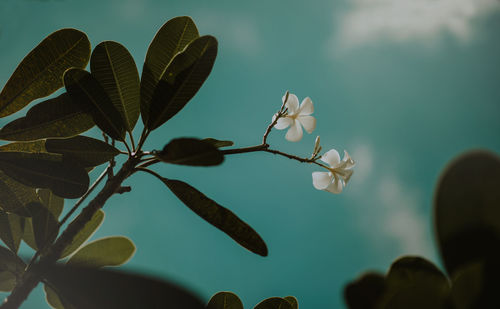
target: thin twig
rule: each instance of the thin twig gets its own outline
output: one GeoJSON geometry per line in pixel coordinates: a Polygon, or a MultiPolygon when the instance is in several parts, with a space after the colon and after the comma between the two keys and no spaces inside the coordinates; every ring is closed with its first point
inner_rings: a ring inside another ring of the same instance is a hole
{"type": "Polygon", "coordinates": [[[267,138],[270,133],[272,129],[276,124],[279,119],[280,118],[286,113],[286,109],[285,107],[289,97],[289,91],[287,91],[285,95],[285,100],[284,100],[280,109],[276,116],[269,126],[267,128],[263,136],[262,144],[265,145],[267,144],[267,138]]]}

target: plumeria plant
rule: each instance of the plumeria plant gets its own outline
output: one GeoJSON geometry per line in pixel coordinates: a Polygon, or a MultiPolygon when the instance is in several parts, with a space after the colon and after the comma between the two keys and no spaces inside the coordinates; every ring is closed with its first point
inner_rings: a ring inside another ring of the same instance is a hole
{"type": "MultiPolygon", "coordinates": [[[[149,46],[140,77],[133,58],[124,46],[114,41],[101,42],[92,50],[87,36],[77,29],[62,29],[49,35],[22,60],[0,93],[0,117],[6,117],[21,110],[35,100],[46,97],[63,87],[65,91],[30,107],[26,114],[10,122],[0,129],[0,139],[10,142],[0,146],[0,238],[6,246],[0,246],[0,290],[11,292],[0,308],[18,308],[34,288],[42,281],[49,305],[55,308],[229,308],[243,308],[236,295],[225,291],[217,294],[207,303],[188,291],[164,280],[102,267],[122,265],[135,253],[135,245],[125,236],[113,236],[86,242],[104,220],[103,206],[115,194],[124,194],[132,189],[123,183],[136,173],[147,173],[158,179],[197,215],[225,233],[246,249],[261,256],[268,255],[267,245],[257,232],[235,214],[185,182],[160,175],[154,168],[159,164],[173,164],[195,166],[214,166],[222,163],[225,156],[258,151],[280,155],[300,162],[318,165],[327,171],[313,173],[314,188],[339,194],[352,174],[354,162],[346,152],[342,161],[334,148],[322,155],[318,136],[311,157],[304,158],[271,148],[267,139],[272,130],[289,128],[285,138],[295,142],[302,138],[302,127],[310,134],[316,126],[311,98],[305,98],[300,105],[296,96],[286,91],[280,108],[265,131],[261,145],[239,148],[229,148],[233,142],[211,138],[177,138],[170,141],[160,150],[146,150],[144,145],[151,133],[173,117],[193,98],[211,72],[217,53],[217,40],[211,35],[201,35],[191,18],[183,16],[168,20],[159,30],[149,46]],[[22,240],[34,250],[33,256],[27,260],[17,255],[22,240]],[[81,135],[95,126],[102,131],[103,140],[81,135]],[[89,172],[107,163],[100,175],[91,184],[89,172]],[[64,216],[60,218],[66,200],[78,199],[64,216]],[[134,134],[139,117],[144,123],[139,135],[134,134]],[[90,61],[90,71],[84,70],[90,61]],[[116,162],[124,162],[119,168],[116,162]]],[[[298,308],[298,302],[293,296],[268,298],[254,308],[298,308]]]]}

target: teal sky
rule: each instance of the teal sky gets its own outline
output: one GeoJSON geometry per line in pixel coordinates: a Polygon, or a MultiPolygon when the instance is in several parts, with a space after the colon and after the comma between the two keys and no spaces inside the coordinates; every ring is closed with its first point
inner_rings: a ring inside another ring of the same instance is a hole
{"type": "MultiPolygon", "coordinates": [[[[113,197],[104,208],[107,218],[95,237],[123,234],[132,238],[138,251],[125,268],[175,280],[207,299],[218,291],[229,290],[238,294],[249,309],[266,297],[295,295],[302,308],[345,308],[341,295],[343,286],[366,270],[385,271],[393,260],[402,254],[418,254],[439,263],[432,234],[431,207],[434,187],[440,172],[449,160],[466,149],[485,148],[500,153],[500,38],[500,3],[496,0],[413,0],[231,1],[81,1],[69,0],[41,1],[0,0],[0,83],[2,87],[23,57],[46,36],[59,28],[72,27],[86,32],[94,46],[105,40],[119,41],[129,49],[141,70],[147,47],[159,27],[170,18],[181,15],[193,16],[201,34],[213,34],[219,41],[219,53],[212,74],[194,99],[175,117],[150,137],[145,149],[160,149],[172,138],[186,136],[231,139],[239,147],[259,144],[273,114],[280,108],[282,94],[288,89],[301,99],[308,96],[314,101],[317,129],[297,143],[286,142],[283,131],[273,130],[268,140],[274,148],[305,157],[310,155],[316,135],[320,135],[323,149],[347,150],[357,163],[352,180],[339,196],[316,190],[312,185],[311,173],[318,168],[264,153],[254,153],[228,157],[222,166],[210,168],[162,166],[155,169],[165,176],[186,181],[233,211],[258,231],[269,247],[269,257],[263,258],[244,250],[222,233],[200,219],[184,206],[158,181],[148,175],[134,175],[127,183],[134,187],[131,193],[113,197]]],[[[42,291],[37,290],[21,308],[45,308],[42,291]]],[[[0,119],[1,126],[15,118],[0,119]]]]}

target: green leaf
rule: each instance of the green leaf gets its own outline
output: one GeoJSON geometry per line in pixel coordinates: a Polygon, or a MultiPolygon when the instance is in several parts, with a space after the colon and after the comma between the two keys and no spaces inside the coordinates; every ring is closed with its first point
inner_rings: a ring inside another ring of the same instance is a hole
{"type": "Polygon", "coordinates": [[[0,271],[0,292],[8,292],[12,290],[15,286],[17,281],[16,280],[16,276],[10,272],[8,271],[0,271]]]}
{"type": "Polygon", "coordinates": [[[120,151],[114,147],[102,141],[92,138],[84,136],[77,136],[67,139],[48,139],[46,142],[46,150],[53,153],[58,153],[71,158],[75,159],[78,163],[84,167],[93,167],[107,162],[120,153],[120,151]]]}
{"type": "Polygon", "coordinates": [[[298,303],[297,299],[293,296],[287,296],[283,298],[291,304],[293,309],[298,309],[298,303]]]}
{"type": "Polygon", "coordinates": [[[99,309],[119,308],[124,309],[149,308],[190,309],[201,309],[205,308],[201,300],[189,292],[173,284],[160,279],[106,269],[99,269],[82,267],[60,266],[52,266],[47,268],[45,276],[62,297],[77,309],[86,309],[90,308],[99,309]]]}
{"type": "Polygon", "coordinates": [[[209,309],[244,309],[243,305],[241,301],[237,295],[231,292],[220,292],[212,296],[206,308],[209,309]]]}
{"type": "Polygon", "coordinates": [[[76,198],[81,196],[86,192],[89,185],[89,178],[87,173],[84,168],[63,160],[61,155],[54,154],[15,152],[0,152],[0,170],[17,181],[25,185],[36,188],[50,188],[55,195],[66,198],[76,198]]]}
{"type": "Polygon", "coordinates": [[[6,248],[2,246],[0,246],[0,272],[7,271],[17,276],[23,275],[26,265],[20,258],[11,251],[6,248]]]}
{"type": "Polygon", "coordinates": [[[18,111],[35,99],[41,98],[49,95],[58,89],[62,87],[62,77],[64,72],[71,67],[83,68],[87,65],[90,55],[90,43],[87,37],[83,32],[73,29],[62,29],[53,33],[46,38],[27,55],[18,66],[10,78],[0,94],[0,117],[4,117],[18,111]]]}
{"type": "Polygon", "coordinates": [[[25,218],[25,222],[23,235],[23,239],[26,244],[31,248],[36,251],[38,250],[36,243],[33,229],[32,220],[31,218],[25,218]]]}
{"type": "Polygon", "coordinates": [[[495,308],[492,306],[485,306],[485,304],[480,304],[485,295],[481,295],[484,290],[485,292],[484,279],[484,263],[473,263],[461,267],[460,269],[456,270],[452,279],[452,289],[450,294],[450,298],[454,308],[458,309],[479,308],[495,308]]]}
{"type": "Polygon", "coordinates": [[[356,280],[347,284],[344,290],[344,298],[349,309],[374,309],[378,307],[377,305],[381,300],[386,290],[386,284],[385,277],[377,273],[366,273],[356,280]]]}
{"type": "Polygon", "coordinates": [[[227,140],[219,140],[212,138],[206,138],[201,140],[209,143],[218,148],[233,146],[235,144],[231,141],[227,140]]]}
{"type": "Polygon", "coordinates": [[[65,309],[65,307],[62,302],[55,290],[50,287],[49,285],[45,284],[44,285],[44,291],[46,296],[46,300],[47,302],[52,308],[57,309],[65,309]]]}
{"type": "Polygon", "coordinates": [[[212,166],[221,164],[224,159],[224,155],[214,146],[208,142],[194,138],[178,138],[171,141],[159,152],[155,154],[161,161],[174,164],[197,166],[212,166]]]}
{"type": "Polygon", "coordinates": [[[140,91],[141,97],[141,114],[144,124],[148,123],[150,109],[151,99],[161,77],[164,73],[167,67],[175,56],[185,48],[190,42],[199,37],[198,31],[192,19],[186,16],[180,16],[167,21],[159,30],[152,41],[148,49],[143,68],[141,79],[140,91]]]}
{"type": "Polygon", "coordinates": [[[259,235],[247,224],[237,217],[234,213],[213,201],[202,193],[186,183],[180,181],[163,178],[161,179],[170,190],[188,207],[199,216],[228,235],[245,248],[256,254],[263,256],[267,256],[268,252],[267,246],[259,235]]]}
{"type": "Polygon", "coordinates": [[[25,217],[29,217],[30,215],[29,211],[24,207],[29,203],[33,201],[37,201],[38,197],[35,189],[22,184],[15,180],[10,177],[0,170],[0,207],[6,212],[15,213],[25,217]]]}
{"type": "Polygon", "coordinates": [[[40,189],[36,192],[44,206],[51,212],[55,219],[58,219],[64,207],[64,199],[52,193],[53,192],[49,189],[40,189]]]}
{"type": "Polygon", "coordinates": [[[102,210],[98,210],[93,216],[77,234],[73,239],[73,241],[64,249],[60,259],[64,258],[71,254],[79,248],[86,240],[92,236],[102,223],[104,219],[104,213],[102,210]]]}
{"type": "Polygon", "coordinates": [[[45,147],[45,140],[36,140],[38,141],[22,142],[15,142],[7,144],[0,146],[0,151],[21,152],[42,153],[46,153],[47,151],[45,147]]]}
{"type": "Polygon", "coordinates": [[[120,236],[101,238],[90,243],[80,249],[68,260],[67,265],[74,266],[82,266],[95,267],[97,268],[107,266],[117,266],[126,263],[133,255],[136,248],[132,241],[126,237],[120,236]]]}
{"type": "Polygon", "coordinates": [[[103,87],[106,92],[118,111],[120,112],[125,124],[125,128],[131,133],[138,119],[140,112],[140,85],[139,76],[136,65],[132,57],[126,48],[117,42],[109,41],[105,41],[95,47],[91,57],[90,64],[92,74],[95,78],[103,87]]]}
{"type": "Polygon", "coordinates": [[[495,154],[485,151],[473,151],[462,155],[454,160],[444,171],[437,186],[434,202],[434,209],[437,237],[440,251],[446,268],[451,276],[463,265],[489,259],[500,256],[500,158],[495,154]]]}
{"type": "Polygon", "coordinates": [[[15,253],[17,253],[23,235],[25,220],[24,218],[15,214],[8,214],[0,210],[0,239],[15,253]]]}
{"type": "Polygon", "coordinates": [[[286,300],[282,298],[278,297],[273,297],[266,299],[261,302],[254,307],[254,309],[293,309],[292,305],[286,300]]]}
{"type": "Polygon", "coordinates": [[[52,243],[55,239],[58,233],[58,222],[51,211],[45,207],[42,203],[34,202],[27,205],[28,210],[32,213],[32,225],[34,233],[34,236],[37,248],[41,249],[52,243]]]}
{"type": "Polygon", "coordinates": [[[214,64],[217,53],[217,40],[211,36],[203,36],[196,39],[187,46],[185,50],[177,55],[167,67],[154,91],[149,108],[149,117],[146,126],[149,130],[153,130],[160,126],[179,112],[198,91],[210,73],[214,64]]]}
{"type": "Polygon", "coordinates": [[[99,128],[113,139],[123,141],[125,133],[125,124],[120,113],[114,105],[104,89],[91,73],[81,69],[70,69],[64,73],[64,85],[72,100],[79,104],[82,109],[89,109],[94,121],[99,128]]]}
{"type": "Polygon", "coordinates": [[[28,141],[46,138],[64,138],[74,136],[84,132],[92,128],[95,124],[88,108],[86,109],[72,101],[67,93],[64,93],[59,96],[42,102],[34,106],[27,112],[26,116],[15,120],[9,123],[0,130],[0,139],[18,141],[28,141]]]}

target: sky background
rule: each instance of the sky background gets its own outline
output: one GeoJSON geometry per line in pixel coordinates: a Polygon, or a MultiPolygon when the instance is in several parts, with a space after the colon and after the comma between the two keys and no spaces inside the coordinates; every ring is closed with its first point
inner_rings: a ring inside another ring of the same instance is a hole
{"type": "MultiPolygon", "coordinates": [[[[140,72],[149,43],[160,26],[170,18],[181,15],[193,16],[201,34],[213,34],[219,41],[219,53],[212,73],[196,96],[177,116],[152,134],[145,149],[160,149],[172,138],[184,136],[230,139],[239,147],[259,144],[272,116],[280,107],[282,94],[288,89],[301,99],[309,95],[314,103],[317,129],[296,144],[284,140],[285,131],[273,130],[268,140],[273,148],[306,157],[312,152],[315,137],[320,134],[323,149],[347,150],[357,163],[351,182],[339,196],[313,189],[311,174],[317,167],[263,153],[229,156],[222,166],[210,168],[160,166],[155,169],[166,177],[184,180],[234,212],[259,232],[269,247],[269,257],[263,258],[246,251],[225,235],[193,214],[160,182],[149,175],[135,175],[126,182],[134,187],[131,193],[114,197],[105,205],[106,220],[94,238],[119,234],[131,237],[138,250],[125,268],[175,280],[207,300],[215,292],[227,290],[237,293],[249,309],[266,297],[295,295],[302,308],[343,308],[342,287],[366,270],[385,271],[393,260],[403,254],[418,254],[440,264],[432,232],[432,197],[439,174],[449,160],[467,149],[484,148],[500,153],[500,38],[500,0],[437,0],[211,1],[155,1],[0,0],[0,86],[4,85],[22,58],[45,37],[60,28],[71,27],[86,32],[93,46],[104,40],[118,41],[127,47],[134,57],[140,72]]],[[[38,288],[20,308],[46,308],[42,291],[38,288]]],[[[22,115],[25,111],[1,120],[0,126],[22,115]]]]}

